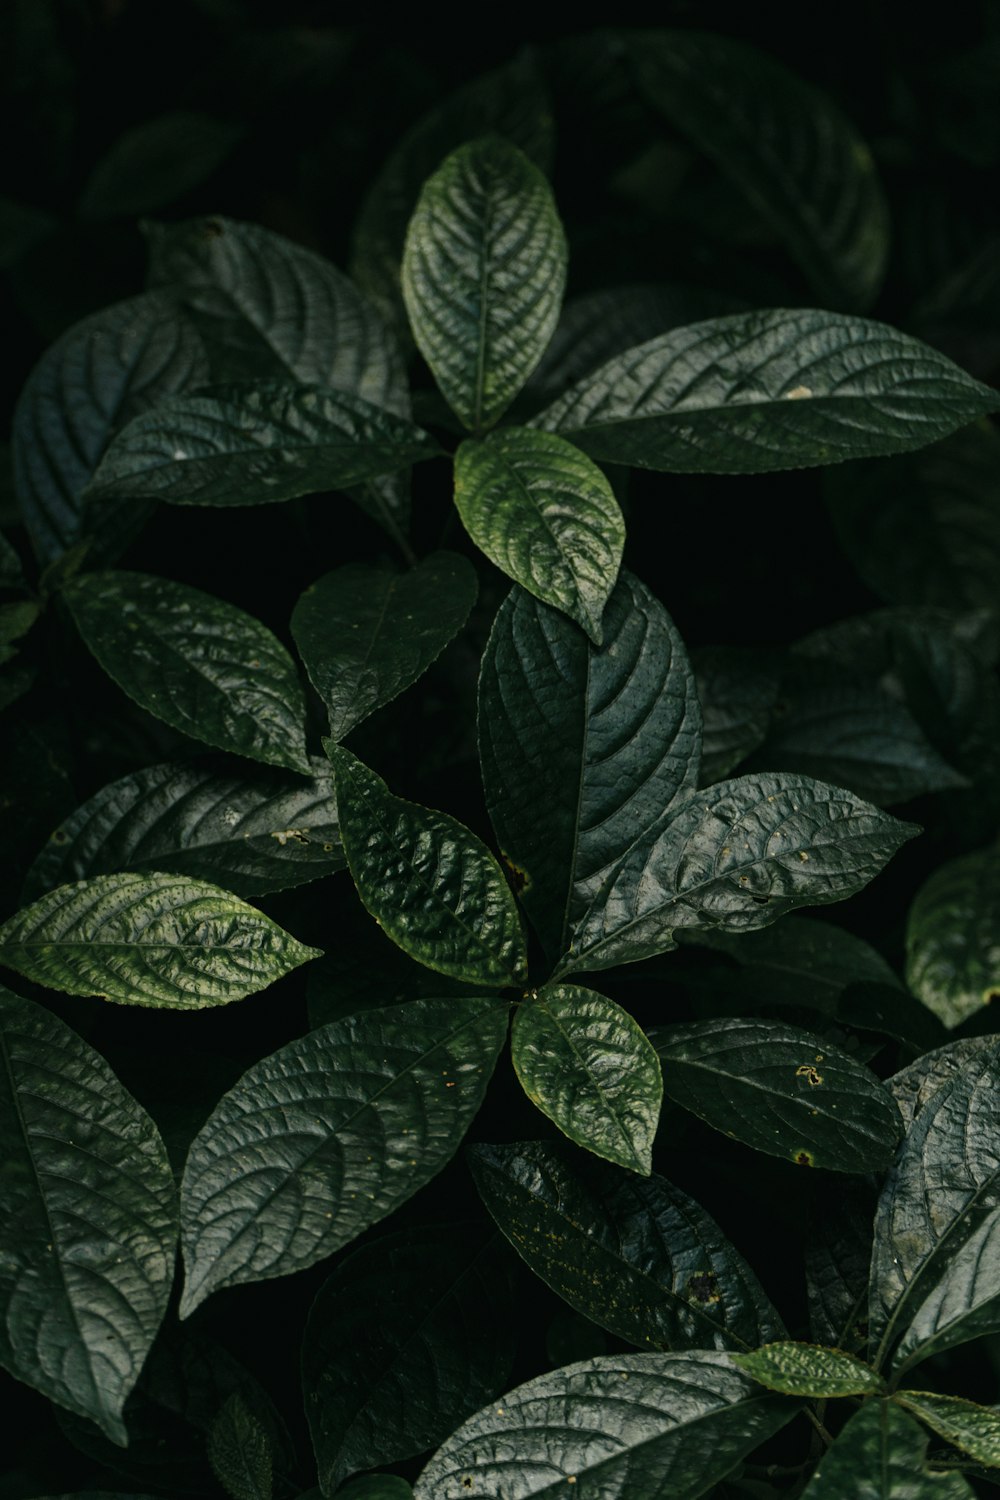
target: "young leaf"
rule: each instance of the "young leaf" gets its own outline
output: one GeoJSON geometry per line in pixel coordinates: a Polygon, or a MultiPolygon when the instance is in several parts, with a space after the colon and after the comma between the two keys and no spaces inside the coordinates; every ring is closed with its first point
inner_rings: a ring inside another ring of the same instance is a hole
{"type": "Polygon", "coordinates": [[[600,1326],[644,1349],[752,1348],[785,1332],[780,1320],[753,1271],[701,1206],[659,1175],[638,1178],[549,1142],[520,1142],[515,1145],[472,1145],[468,1150],[469,1163],[482,1199],[504,1234],[533,1271],[577,1311],[600,1326]]]}
{"type": "Polygon", "coordinates": [[[424,186],[408,227],[402,265],[402,289],[413,335],[445,398],[466,426],[478,434],[498,421],[540,360],[556,326],[566,278],[566,241],[549,186],[541,172],[517,147],[497,136],[487,136],[458,148],[444,162],[424,186]]]}
{"type": "Polygon", "coordinates": [[[505,428],[481,441],[468,440],[459,447],[455,460],[455,505],[472,540],[501,570],[535,596],[565,612],[581,626],[599,647],[602,639],[602,614],[618,575],[625,534],[624,522],[615,495],[603,473],[579,450],[556,435],[523,428],[505,428]]]}
{"type": "Polygon", "coordinates": [[[241,126],[194,111],[178,110],[158,115],[124,131],[98,161],[84,186],[77,209],[85,220],[99,220],[122,216],[133,217],[163,208],[210,178],[236,147],[243,133],[241,126]]]}
{"type": "Polygon", "coordinates": [[[338,742],[363,719],[415,682],[461,629],[475,601],[478,587],[475,573],[468,561],[454,552],[434,552],[402,575],[361,563],[348,564],[322,576],[301,595],[291,616],[291,630],[310,679],[329,710],[331,738],[338,742]]]}
{"type": "Polygon", "coordinates": [[[906,979],[914,994],[951,1029],[1000,996],[1000,950],[996,941],[1000,925],[1000,849],[990,848],[950,861],[935,871],[919,890],[909,912],[906,936],[906,979]]]}
{"type": "Polygon", "coordinates": [[[941,354],[885,324],[811,309],[773,309],[737,314],[680,328],[635,347],[592,372],[531,423],[563,434],[597,460],[666,471],[696,473],[758,473],[836,463],[846,459],[896,453],[923,446],[999,407],[1000,399],[941,354]]]}
{"type": "Polygon", "coordinates": [[[566,949],[570,926],[635,841],[656,824],[662,814],[697,786],[700,716],[696,688],[683,642],[666,612],[639,579],[623,571],[604,614],[604,647],[596,650],[567,618],[516,587],[499,610],[483,657],[479,690],[479,749],[488,809],[505,859],[515,868],[525,907],[552,957],[566,949]]]}
{"type": "Polygon", "coordinates": [[[573,1142],[625,1168],[648,1176],[652,1169],[652,1147],[660,1112],[663,1090],[658,1057],[643,1031],[627,1012],[603,995],[578,986],[548,985],[528,996],[515,1013],[511,1041],[513,1066],[527,1095],[573,1142]]]}
{"type": "Polygon", "coordinates": [[[854,1395],[879,1394],[885,1390],[885,1381],[872,1367],[844,1351],[801,1342],[785,1341],[769,1344],[749,1353],[731,1355],[733,1363],[769,1389],[789,1394],[814,1398],[831,1398],[854,1395]]]}
{"type": "Polygon", "coordinates": [[[973,1492],[960,1473],[933,1473],[926,1465],[926,1434],[899,1406],[889,1401],[869,1400],[850,1418],[819,1464],[801,1499],[806,1500],[895,1500],[974,1500],[973,1492]]]}
{"type": "Polygon", "coordinates": [[[812,1034],[774,1022],[735,1018],[659,1028],[650,1035],[662,1062],[665,1094],[713,1127],[754,1148],[797,1164],[838,1171],[863,1173],[887,1167],[902,1135],[902,1123],[892,1096],[877,1077],[847,1053],[812,1034]]]}
{"type": "Polygon", "coordinates": [[[144,709],[181,731],[218,748],[309,775],[304,733],[305,701],[293,661],[281,643],[259,621],[234,606],[186,585],[140,573],[120,571],[85,575],[68,584],[63,593],[81,635],[108,675],[144,709]]]}
{"type": "Polygon", "coordinates": [[[418,1000],[346,1018],[293,1041],[252,1067],[220,1102],[192,1144],[181,1188],[181,1226],[186,1276],[180,1311],[185,1318],[216,1289],[291,1274],[335,1252],[408,1199],[451,1159],[482,1100],[506,1034],[508,1006],[493,999],[418,1000]]]}
{"type": "Polygon", "coordinates": [[[177,1226],[173,1177],[163,1144],[152,1120],[120,1084],[104,1060],[61,1021],[41,1007],[0,988],[0,1046],[4,1061],[0,1094],[5,1159],[0,1224],[0,1361],[10,1372],[61,1405],[98,1424],[116,1445],[128,1442],[121,1410],[138,1377],[167,1307],[173,1275],[177,1226]]]}
{"type": "Polygon", "coordinates": [[[0,926],[0,963],[50,988],[77,995],[94,995],[120,1003],[191,1010],[228,1003],[262,990],[321,951],[301,944],[259,911],[216,886],[182,876],[151,872],[103,875],[54,889],[0,926]]]}
{"type": "Polygon", "coordinates": [[[381,779],[343,747],[326,743],[335,773],[342,840],[347,860],[362,900],[388,936],[415,959],[433,969],[472,984],[509,985],[521,982],[527,975],[524,939],[514,898],[493,856],[467,828],[448,816],[392,796],[381,779]]]}
{"type": "Polygon", "coordinates": [[[121,495],[186,505],[239,506],[267,504],[321,491],[342,490],[433,456],[440,450],[434,440],[409,421],[353,395],[317,386],[274,381],[214,386],[168,400],[130,422],[109,447],[84,495],[95,504],[121,495]]]}
{"type": "Polygon", "coordinates": [[[224,1403],[208,1432],[206,1447],[210,1463],[219,1482],[233,1500],[271,1500],[273,1489],[273,1459],[267,1434],[237,1392],[224,1403]]]}
{"type": "Polygon", "coordinates": [[[608,1355],[553,1371],[520,1386],[467,1421],[440,1449],[415,1483],[415,1500],[466,1500],[473,1479],[472,1493],[503,1493],[511,1500],[540,1500],[576,1484],[581,1496],[633,1492],[648,1497],[693,1496],[706,1492],[748,1453],[790,1420],[799,1407],[797,1402],[767,1393],[732,1367],[725,1353],[699,1352],[683,1354],[608,1355]]]}
{"type": "Polygon", "coordinates": [[[220,885],[245,898],[283,890],[343,869],[346,863],[340,841],[332,774],[327,760],[312,757],[309,779],[264,771],[244,779],[223,768],[175,763],[149,766],[102,788],[57,827],[27,873],[23,899],[31,901],[55,886],[90,877],[124,871],[167,871],[220,885]]]}
{"type": "Polygon", "coordinates": [[[327,1495],[356,1470],[406,1459],[438,1444],[468,1416],[503,1389],[513,1364],[515,1304],[508,1252],[497,1234],[479,1226],[439,1224],[427,1229],[410,1229],[368,1244],[341,1262],[322,1286],[309,1314],[302,1350],[303,1390],[322,1491],[327,1495]],[[379,1327],[378,1340],[369,1338],[372,1325],[379,1327]]]}
{"type": "Polygon", "coordinates": [[[1000,1412],[954,1396],[900,1389],[894,1398],[898,1403],[918,1417],[935,1432],[982,1464],[1000,1468],[1000,1412]]]}

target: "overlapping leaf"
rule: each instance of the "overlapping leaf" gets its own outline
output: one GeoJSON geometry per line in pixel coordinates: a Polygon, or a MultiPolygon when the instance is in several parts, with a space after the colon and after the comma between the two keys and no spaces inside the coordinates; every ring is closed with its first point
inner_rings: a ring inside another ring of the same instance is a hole
{"type": "Polygon", "coordinates": [[[843,1500],[848,1495],[854,1500],[973,1500],[973,1491],[961,1474],[932,1472],[926,1464],[926,1437],[919,1427],[896,1403],[871,1399],[852,1415],[820,1463],[803,1494],[803,1500],[843,1500]]]}
{"type": "Polygon", "coordinates": [[[825,1185],[814,1202],[807,1223],[804,1261],[809,1311],[809,1331],[815,1342],[855,1352],[867,1344],[867,1310],[875,1195],[871,1183],[860,1178],[843,1178],[834,1187],[825,1185]]]}
{"type": "Polygon", "coordinates": [[[234,1393],[223,1405],[209,1430],[206,1447],[211,1466],[220,1484],[234,1500],[270,1500],[273,1492],[273,1458],[267,1434],[238,1393],[234,1393]]]}
{"type": "Polygon", "coordinates": [[[776,653],[743,647],[710,647],[697,650],[692,655],[703,719],[703,734],[700,784],[709,785],[726,776],[765,739],[780,686],[779,659],[776,653]]]}
{"type": "Polygon", "coordinates": [[[990,848],[950,861],[938,869],[920,888],[910,910],[907,923],[907,981],[916,995],[948,1027],[955,1027],[1000,996],[1000,849],[990,848]]]}
{"type": "Polygon", "coordinates": [[[1000,1412],[957,1397],[907,1389],[898,1391],[895,1399],[906,1409],[917,1416],[937,1433],[981,1463],[993,1467],[1000,1467],[1000,1412]]]}
{"type": "Polygon", "coordinates": [[[768,1388],[787,1394],[825,1399],[853,1395],[878,1394],[885,1390],[885,1382],[872,1367],[842,1350],[793,1341],[782,1341],[769,1344],[749,1353],[731,1356],[736,1365],[768,1388]]]}

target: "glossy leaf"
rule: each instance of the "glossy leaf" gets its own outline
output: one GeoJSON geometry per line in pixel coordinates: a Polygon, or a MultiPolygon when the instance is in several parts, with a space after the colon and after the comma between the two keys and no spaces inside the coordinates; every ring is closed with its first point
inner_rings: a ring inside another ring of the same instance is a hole
{"type": "Polygon", "coordinates": [[[973,1500],[973,1492],[961,1474],[931,1472],[926,1463],[926,1437],[918,1425],[894,1402],[871,1400],[852,1415],[819,1464],[803,1495],[803,1500],[843,1500],[848,1495],[854,1500],[973,1500]]]}
{"type": "Polygon", "coordinates": [[[979,1462],[992,1467],[1000,1467],[1000,1410],[979,1405],[959,1397],[907,1390],[898,1390],[895,1400],[941,1436],[979,1462]]]}
{"type": "Polygon", "coordinates": [[[878,1394],[885,1390],[885,1382],[872,1367],[842,1350],[793,1341],[770,1343],[750,1353],[731,1355],[734,1364],[770,1389],[787,1394],[825,1399],[845,1396],[878,1394]]]}
{"type": "Polygon", "coordinates": [[[486,136],[453,151],[424,186],[408,227],[402,265],[402,290],[414,338],[446,399],[466,426],[478,433],[496,423],[540,360],[556,326],[566,277],[566,241],[548,183],[537,167],[518,148],[498,136],[486,136]]]}
{"type": "Polygon", "coordinates": [[[348,863],[363,902],[388,936],[416,960],[437,971],[474,984],[516,984],[526,977],[526,957],[523,934],[513,896],[493,856],[468,829],[451,817],[392,796],[381,779],[342,746],[328,746],[335,773],[342,840],[348,863]]]}
{"type": "Polygon", "coordinates": [[[1000,929],[1000,851],[990,848],[952,860],[935,871],[919,890],[909,912],[906,936],[906,980],[916,995],[948,1028],[955,1027],[1000,996],[1000,949],[997,936],[1000,929]]]}
{"type": "Polygon", "coordinates": [[[216,1289],[291,1274],[333,1253],[408,1199],[451,1159],[480,1104],[506,1034],[507,1004],[487,999],[427,1000],[366,1012],[312,1031],[254,1065],[220,1102],[191,1146],[182,1185],[181,1222],[186,1277],[180,1315],[186,1317],[216,1289]]]}
{"type": "Polygon", "coordinates": [[[902,1123],[893,1099],[878,1078],[847,1053],[800,1029],[746,1017],[654,1029],[650,1036],[660,1056],[666,1095],[713,1127],[756,1149],[801,1165],[848,1172],[869,1172],[889,1165],[902,1134],[902,1123]]]}
{"type": "Polygon", "coordinates": [[[120,571],[85,575],[69,584],[63,593],[81,635],[108,675],[144,709],[181,731],[222,749],[309,775],[310,768],[304,737],[305,701],[292,659],[277,638],[253,617],[234,606],[187,585],[139,573],[120,571]]]}
{"type": "Polygon", "coordinates": [[[556,435],[523,428],[505,428],[481,441],[465,441],[455,458],[455,503],[469,536],[497,567],[535,596],[563,611],[578,623],[599,647],[602,639],[602,614],[618,575],[626,529],[615,495],[603,473],[579,450],[556,435]]]}
{"type": "Polygon", "coordinates": [[[320,952],[300,943],[262,913],[216,886],[177,875],[150,872],[103,875],[56,888],[7,920],[0,929],[0,962],[46,987],[78,995],[95,995],[118,1003],[192,1009],[228,1003],[258,992],[320,952]]]}
{"type": "Polygon", "coordinates": [[[511,1040],[513,1066],[527,1095],[573,1142],[623,1167],[647,1175],[652,1171],[652,1150],[663,1094],[659,1060],[643,1031],[626,1011],[598,992],[571,985],[549,985],[530,993],[515,1013],[511,1040]]]}
{"type": "Polygon", "coordinates": [[[223,1405],[208,1432],[206,1447],[211,1466],[219,1482],[233,1500],[270,1500],[273,1492],[273,1459],[267,1435],[238,1393],[234,1393],[223,1405]]]}
{"type": "Polygon", "coordinates": [[[642,1179],[548,1142],[521,1142],[511,1145],[473,1145],[467,1152],[481,1198],[508,1239],[536,1275],[586,1318],[643,1349],[750,1348],[784,1333],[782,1324],[753,1271],[701,1206],[658,1174],[642,1179]]]}
{"type": "Polygon", "coordinates": [[[52,1013],[7,991],[0,989],[0,1045],[4,1058],[0,1108],[3,1118],[4,1165],[0,1230],[0,1361],[13,1374],[61,1405],[96,1423],[118,1445],[127,1441],[121,1410],[137,1379],[166,1309],[172,1283],[177,1229],[173,1178],[162,1141],[151,1119],[117,1080],[105,1061],[52,1013]]]}
{"type": "Polygon", "coordinates": [[[158,115],[123,132],[96,164],[83,189],[78,209],[83,219],[96,220],[150,213],[174,201],[211,177],[233,151],[243,132],[239,126],[195,111],[178,110],[158,115]]]}
{"type": "Polygon", "coordinates": [[[884,324],[810,309],[772,309],[732,315],[678,329],[635,347],[586,377],[537,417],[532,424],[563,434],[597,460],[673,472],[754,473],[832,464],[847,459],[902,452],[921,447],[997,408],[998,397],[936,351],[884,324]]]}
{"type": "Polygon", "coordinates": [[[604,646],[597,651],[565,616],[515,588],[499,610],[482,662],[479,695],[479,747],[487,804],[500,847],[512,868],[527,911],[552,956],[565,949],[569,928],[629,849],[670,808],[696,787],[700,716],[695,683],[681,638],[663,607],[633,575],[624,571],[604,614],[604,646]]]}
{"type": "Polygon", "coordinates": [[[501,1391],[509,1377],[514,1355],[514,1291],[508,1259],[498,1235],[479,1226],[439,1224],[431,1228],[406,1230],[368,1244],[340,1263],[320,1289],[309,1316],[303,1344],[303,1389],[322,1490],[328,1495],[354,1471],[408,1458],[440,1443],[460,1422],[501,1391]]]}
{"type": "Polygon", "coordinates": [[[463,626],[477,595],[477,580],[472,566],[457,553],[434,552],[408,571],[400,574],[361,563],[350,564],[323,575],[303,593],[291,617],[291,630],[309,676],[329,712],[331,737],[338,742],[359,722],[417,680],[463,626]]]}
{"type": "Polygon", "coordinates": [[[529,1381],[473,1417],[444,1444],[417,1481],[414,1500],[464,1500],[469,1493],[489,1495],[503,1486],[504,1500],[524,1500],[553,1495],[574,1481],[581,1496],[622,1493],[629,1487],[648,1500],[683,1500],[706,1492],[749,1452],[792,1418],[798,1403],[766,1393],[732,1367],[726,1354],[704,1353],[608,1355],[566,1367],[529,1381]]]}

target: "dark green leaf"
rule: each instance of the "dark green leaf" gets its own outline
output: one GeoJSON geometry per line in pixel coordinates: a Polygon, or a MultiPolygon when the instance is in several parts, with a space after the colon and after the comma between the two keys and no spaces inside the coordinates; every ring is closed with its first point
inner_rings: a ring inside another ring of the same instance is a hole
{"type": "Polygon", "coordinates": [[[793,1004],[807,1002],[826,1012],[834,1013],[841,998],[851,985],[901,986],[898,977],[885,959],[865,940],[832,923],[796,914],[767,929],[742,934],[719,930],[691,933],[686,940],[724,954],[754,975],[761,1002],[774,995],[793,1004]]]}
{"type": "Polygon", "coordinates": [[[659,1028],[651,1034],[663,1067],[664,1088],[667,1096],[714,1127],[750,1146],[798,1164],[838,1171],[863,1173],[884,1168],[891,1161],[903,1129],[893,1098],[878,1079],[848,1054],[808,1032],[773,1022],[737,1018],[659,1028]]]}
{"type": "Polygon", "coordinates": [[[694,652],[692,656],[703,720],[703,734],[700,785],[709,785],[726,776],[764,740],[779,691],[780,675],[778,661],[773,653],[751,648],[729,647],[708,647],[694,652]]]}
{"type": "Polygon", "coordinates": [[[14,264],[40,241],[48,237],[56,227],[56,221],[47,213],[32,206],[17,202],[5,196],[0,196],[0,270],[5,270],[14,264]]]}
{"type": "Polygon", "coordinates": [[[386,933],[413,958],[439,972],[475,984],[517,984],[526,977],[526,952],[516,904],[500,869],[490,852],[467,828],[449,816],[392,796],[383,781],[345,748],[327,743],[334,768],[343,847],[362,901],[386,933]]]}
{"type": "Polygon", "coordinates": [[[0,989],[0,1043],[4,1059],[0,1106],[3,1117],[4,1164],[0,1242],[0,1359],[7,1369],[59,1404],[97,1423],[116,1444],[128,1441],[121,1413],[165,1312],[172,1282],[177,1228],[173,1178],[163,1145],[153,1122],[117,1080],[104,1060],[58,1019],[39,1006],[0,989]]]}
{"type": "Polygon", "coordinates": [[[210,178],[232,152],[244,132],[237,125],[191,111],[176,111],[159,115],[123,132],[96,164],[84,187],[78,208],[82,218],[94,220],[152,212],[174,201],[210,178]]]}
{"type": "Polygon", "coordinates": [[[962,1038],[943,1045],[919,1058],[887,1080],[887,1085],[895,1098],[907,1131],[911,1129],[917,1116],[944,1084],[952,1082],[957,1076],[982,1062],[996,1048],[996,1037],[989,1035],[962,1038]]]}
{"type": "Polygon", "coordinates": [[[648,1176],[652,1169],[652,1150],[663,1094],[659,1060],[643,1031],[627,1012],[603,995],[576,985],[549,985],[531,993],[516,1011],[512,1032],[512,1062],[528,1097],[575,1143],[625,1168],[648,1176]]]}
{"type": "Polygon", "coordinates": [[[478,433],[494,424],[513,400],[541,358],[557,323],[566,276],[566,241],[549,185],[540,170],[516,147],[498,136],[488,136],[463,146],[451,154],[425,184],[408,227],[402,265],[402,290],[414,338],[446,399],[467,427],[478,433]]]}
{"type": "Polygon", "coordinates": [[[291,617],[291,631],[313,684],[329,710],[331,738],[338,742],[363,718],[392,699],[418,679],[462,627],[476,599],[477,580],[472,566],[458,554],[443,551],[431,554],[403,575],[357,562],[323,575],[302,594],[291,617]]]}
{"type": "Polygon", "coordinates": [[[922,885],[909,911],[906,936],[908,984],[921,1001],[951,1029],[1000,996],[1000,848],[988,848],[946,863],[922,885]]]}
{"type": "Polygon", "coordinates": [[[894,1399],[927,1424],[935,1432],[982,1464],[1000,1468],[1000,1412],[957,1397],[910,1390],[899,1390],[894,1399]]]}
{"type": "Polygon", "coordinates": [[[144,709],[185,733],[222,749],[309,775],[304,733],[305,701],[294,663],[282,644],[259,621],[234,606],[187,585],[139,573],[118,571],[84,575],[67,586],[63,593],[82,637],[109,676],[144,709]]]}
{"type": "Polygon", "coordinates": [[[388,1474],[369,1474],[353,1481],[337,1492],[336,1500],[412,1500],[413,1491],[410,1485],[402,1478],[388,1474]]]}
{"type": "Polygon", "coordinates": [[[273,1459],[267,1435],[239,1394],[233,1393],[219,1411],[208,1432],[206,1446],[212,1468],[219,1482],[233,1500],[270,1500],[273,1492],[273,1459]]]}
{"type": "Polygon", "coordinates": [[[867,1313],[869,1273],[872,1251],[872,1224],[876,1194],[871,1184],[860,1178],[845,1178],[835,1184],[825,1183],[811,1207],[807,1223],[804,1255],[809,1313],[809,1332],[816,1342],[857,1352],[867,1344],[867,1313]]]}
{"type": "Polygon", "coordinates": [[[600,1326],[642,1348],[751,1348],[784,1332],[781,1322],[752,1270],[702,1207],[658,1174],[643,1179],[570,1152],[565,1146],[546,1142],[521,1142],[507,1146],[473,1145],[468,1154],[476,1184],[489,1211],[528,1266],[573,1307],[600,1326]]]}
{"type": "Polygon", "coordinates": [[[770,1343],[750,1353],[732,1355],[733,1363],[770,1389],[787,1394],[820,1398],[878,1394],[885,1390],[885,1381],[872,1367],[843,1350],[793,1341],[770,1343]]]}
{"type": "Polygon", "coordinates": [[[303,1345],[303,1387],[322,1490],[329,1495],[345,1477],[363,1468],[408,1458],[440,1443],[460,1422],[501,1391],[509,1377],[514,1355],[514,1292],[508,1258],[497,1235],[476,1226],[440,1224],[428,1229],[410,1229],[366,1245],[340,1264],[323,1285],[310,1312],[303,1345]]]}
{"type": "Polygon", "coordinates": [[[180,1314],[187,1317],[215,1289],[291,1274],[333,1253],[408,1199],[451,1159],[480,1104],[506,1034],[508,1006],[494,1000],[419,1000],[350,1017],[309,1033],[253,1066],[219,1104],[191,1146],[182,1186],[181,1222],[186,1274],[180,1314]]]}
{"type": "Polygon", "coordinates": [[[910,1500],[974,1500],[973,1492],[962,1475],[930,1472],[925,1461],[926,1439],[919,1426],[891,1401],[871,1400],[852,1416],[822,1460],[803,1494],[803,1500],[910,1500]]]}

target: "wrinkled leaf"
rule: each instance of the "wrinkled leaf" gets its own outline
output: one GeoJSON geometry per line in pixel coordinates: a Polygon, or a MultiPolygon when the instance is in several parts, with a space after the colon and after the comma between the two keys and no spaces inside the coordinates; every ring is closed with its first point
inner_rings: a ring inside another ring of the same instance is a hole
{"type": "Polygon", "coordinates": [[[267,1435],[238,1393],[233,1393],[222,1406],[207,1434],[206,1450],[213,1470],[219,1482],[233,1500],[270,1500],[273,1492],[273,1459],[267,1435]]]}
{"type": "Polygon", "coordinates": [[[871,1400],[851,1417],[821,1460],[803,1495],[803,1500],[887,1500],[973,1500],[973,1492],[961,1474],[932,1473],[926,1465],[926,1438],[917,1424],[892,1402],[871,1400]]]}
{"type": "Polygon", "coordinates": [[[948,1028],[955,1027],[1000,995],[1000,849],[990,848],[950,861],[935,871],[919,890],[908,915],[906,938],[906,978],[912,990],[948,1028]]]}
{"type": "Polygon", "coordinates": [[[995,1467],[1000,1466],[1000,1411],[953,1396],[900,1389],[895,1396],[896,1401],[923,1421],[934,1431],[984,1465],[995,1467]]]}
{"type": "Polygon", "coordinates": [[[830,1398],[854,1395],[880,1394],[885,1388],[885,1382],[872,1367],[842,1350],[793,1341],[770,1343],[747,1354],[732,1354],[733,1363],[770,1389],[788,1394],[818,1398],[830,1398]]]}

